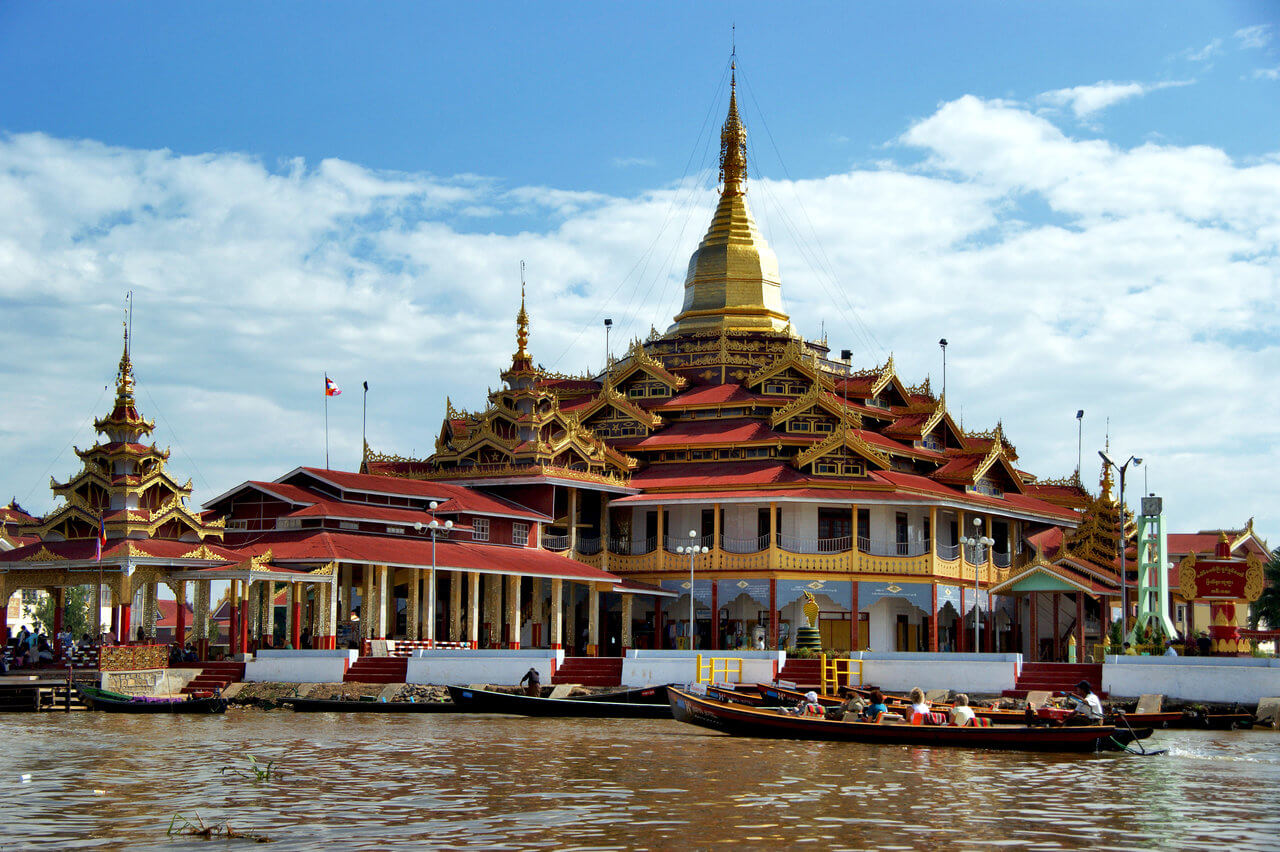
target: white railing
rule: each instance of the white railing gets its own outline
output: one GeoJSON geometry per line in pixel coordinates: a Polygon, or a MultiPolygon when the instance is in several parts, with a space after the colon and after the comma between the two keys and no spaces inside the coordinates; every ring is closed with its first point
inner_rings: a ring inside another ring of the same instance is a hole
{"type": "Polygon", "coordinates": [[[826,538],[801,538],[784,534],[779,534],[779,547],[787,552],[799,554],[840,553],[849,551],[851,543],[851,537],[826,538]]]}
{"type": "Polygon", "coordinates": [[[920,540],[904,542],[876,541],[859,535],[858,542],[858,549],[860,553],[874,556],[891,557],[914,557],[927,554],[930,550],[930,540],[920,540]]]}
{"type": "Polygon", "coordinates": [[[937,555],[940,559],[948,561],[954,560],[959,557],[959,545],[940,544],[937,547],[937,555]]]}
{"type": "Polygon", "coordinates": [[[599,553],[601,549],[601,539],[598,537],[579,537],[576,542],[576,551],[581,554],[586,555],[593,555],[599,553]]]}
{"type": "Polygon", "coordinates": [[[754,538],[738,539],[722,536],[721,545],[722,550],[729,553],[744,554],[758,553],[767,550],[769,545],[769,535],[765,534],[754,538]]]}
{"type": "Polygon", "coordinates": [[[569,535],[542,535],[542,541],[543,547],[548,550],[557,551],[564,551],[568,549],[569,543],[569,535]]]}
{"type": "Polygon", "coordinates": [[[710,535],[690,538],[686,535],[682,536],[665,536],[664,548],[667,552],[676,553],[678,548],[684,548],[694,545],[710,549],[714,547],[714,536],[710,535]]]}
{"type": "Polygon", "coordinates": [[[997,551],[993,553],[993,560],[996,567],[1003,568],[1008,568],[1011,564],[1011,555],[1008,553],[1002,553],[997,551]]]}

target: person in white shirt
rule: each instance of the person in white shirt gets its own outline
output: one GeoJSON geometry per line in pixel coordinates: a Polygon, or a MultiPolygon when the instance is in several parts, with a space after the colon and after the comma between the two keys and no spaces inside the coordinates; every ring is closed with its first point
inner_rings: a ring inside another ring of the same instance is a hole
{"type": "Polygon", "coordinates": [[[918,687],[912,689],[909,695],[911,706],[910,715],[918,713],[926,717],[931,711],[931,706],[926,700],[922,689],[918,687]]]}
{"type": "Polygon", "coordinates": [[[1081,690],[1082,698],[1072,696],[1078,703],[1074,714],[1078,719],[1077,724],[1102,724],[1105,714],[1101,701],[1093,691],[1089,682],[1081,680],[1076,687],[1081,690]]]}
{"type": "Polygon", "coordinates": [[[958,726],[964,726],[972,724],[975,717],[975,713],[969,705],[969,699],[966,693],[956,694],[950,714],[950,720],[953,725],[958,726]]]}

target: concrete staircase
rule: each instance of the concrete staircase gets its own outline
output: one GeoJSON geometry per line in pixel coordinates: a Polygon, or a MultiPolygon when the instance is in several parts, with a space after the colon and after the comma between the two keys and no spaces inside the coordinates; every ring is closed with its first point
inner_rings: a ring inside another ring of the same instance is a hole
{"type": "Polygon", "coordinates": [[[408,658],[388,656],[364,656],[359,657],[344,675],[343,682],[392,684],[391,683],[406,683],[408,658]]]}
{"type": "Polygon", "coordinates": [[[579,684],[585,686],[621,686],[623,659],[619,657],[566,657],[552,679],[552,684],[579,684]]]}
{"type": "Polygon", "coordinates": [[[1024,663],[1013,689],[1003,691],[1003,697],[1024,698],[1029,691],[1048,691],[1053,693],[1068,692],[1079,693],[1076,684],[1082,680],[1088,681],[1095,692],[1105,698],[1106,694],[1101,692],[1102,666],[1097,664],[1037,663],[1024,663]]]}
{"type": "Polygon", "coordinates": [[[821,660],[817,658],[809,659],[800,659],[788,657],[783,667],[778,673],[777,680],[793,682],[801,689],[818,689],[821,682],[821,660]]]}
{"type": "Polygon", "coordinates": [[[243,679],[245,671],[245,663],[230,661],[205,663],[197,666],[200,670],[199,674],[182,689],[183,693],[189,694],[202,692],[217,693],[224,689],[231,683],[239,682],[243,679]]]}

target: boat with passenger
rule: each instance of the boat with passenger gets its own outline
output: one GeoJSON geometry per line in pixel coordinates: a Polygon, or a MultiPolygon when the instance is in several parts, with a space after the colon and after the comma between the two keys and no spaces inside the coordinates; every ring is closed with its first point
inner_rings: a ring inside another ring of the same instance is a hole
{"type": "Polygon", "coordinates": [[[226,712],[227,701],[219,696],[184,696],[161,697],[135,696],[90,686],[77,686],[76,689],[82,702],[92,710],[116,713],[141,714],[214,714],[226,712]]]}
{"type": "Polygon", "coordinates": [[[815,715],[797,715],[775,708],[757,708],[700,696],[682,689],[669,688],[671,710],[675,720],[739,736],[823,740],[935,746],[953,746],[984,749],[1077,752],[1125,751],[1130,743],[1150,737],[1152,729],[1119,729],[1113,725],[1065,726],[964,726],[834,720],[815,715]]]}

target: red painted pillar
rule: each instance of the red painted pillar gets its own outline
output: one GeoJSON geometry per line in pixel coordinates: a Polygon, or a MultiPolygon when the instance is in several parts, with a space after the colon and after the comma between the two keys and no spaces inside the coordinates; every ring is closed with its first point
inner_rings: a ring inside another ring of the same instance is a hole
{"type": "Polygon", "coordinates": [[[8,626],[8,597],[0,603],[0,642],[7,644],[10,637],[8,626]]]}
{"type": "Polygon", "coordinates": [[[938,615],[937,586],[935,582],[931,587],[932,612],[929,621],[929,646],[931,652],[937,653],[939,649],[938,628],[938,615]]]}
{"type": "Polygon", "coordinates": [[[859,646],[860,638],[859,633],[860,617],[859,594],[859,583],[855,579],[851,584],[850,614],[851,624],[851,650],[856,651],[861,650],[859,646]]]}
{"type": "Polygon", "coordinates": [[[663,607],[665,598],[660,597],[656,597],[654,604],[654,638],[653,645],[654,649],[663,649],[664,631],[663,607]]]}
{"type": "Polygon", "coordinates": [[[110,627],[110,635],[114,637],[114,641],[119,644],[121,640],[120,625],[120,605],[111,606],[110,616],[111,620],[110,627]]]}
{"type": "Polygon", "coordinates": [[[1029,648],[1031,661],[1035,662],[1039,662],[1039,645],[1038,604],[1038,592],[1032,591],[1030,595],[1029,618],[1029,633],[1030,639],[1029,648]]]}
{"type": "Polygon", "coordinates": [[[122,603],[119,607],[118,632],[117,640],[120,644],[127,645],[133,643],[130,637],[131,623],[131,603],[122,603]]]}
{"type": "Polygon", "coordinates": [[[65,589],[60,587],[54,590],[54,599],[55,603],[53,633],[54,631],[53,650],[55,659],[60,659],[63,651],[61,637],[63,631],[65,614],[65,589]]]}
{"type": "Polygon", "coordinates": [[[1091,659],[1086,644],[1084,592],[1076,592],[1077,606],[1077,642],[1078,648],[1077,661],[1082,663],[1091,659]]]}
{"type": "MultiPolygon", "coordinates": [[[[245,594],[239,602],[238,610],[239,640],[238,646],[241,654],[250,652],[249,637],[249,610],[247,594],[245,594]]],[[[248,589],[248,582],[243,590],[247,593],[248,589]]]]}
{"type": "Polygon", "coordinates": [[[711,645],[712,650],[720,650],[720,627],[718,601],[718,581],[712,578],[711,585],[712,630],[711,645]]]}
{"type": "Polygon", "coordinates": [[[302,611],[300,590],[297,584],[290,584],[291,628],[290,641],[293,648],[300,649],[301,645],[301,631],[302,611]]]}
{"type": "Polygon", "coordinates": [[[185,649],[185,637],[187,628],[186,621],[186,607],[184,601],[175,601],[176,607],[176,618],[175,641],[179,648],[185,649]]]}
{"type": "Polygon", "coordinates": [[[229,612],[228,631],[229,655],[233,657],[240,653],[241,646],[240,619],[238,604],[233,596],[230,600],[229,612]]]}
{"type": "Polygon", "coordinates": [[[1061,592],[1052,592],[1053,619],[1053,641],[1052,645],[1053,661],[1056,662],[1060,661],[1066,656],[1062,653],[1061,646],[1061,638],[1059,621],[1060,599],[1061,592]]]}
{"type": "Polygon", "coordinates": [[[777,598],[776,579],[770,579],[769,584],[769,625],[770,649],[777,649],[779,640],[779,622],[777,604],[777,598]]]}

